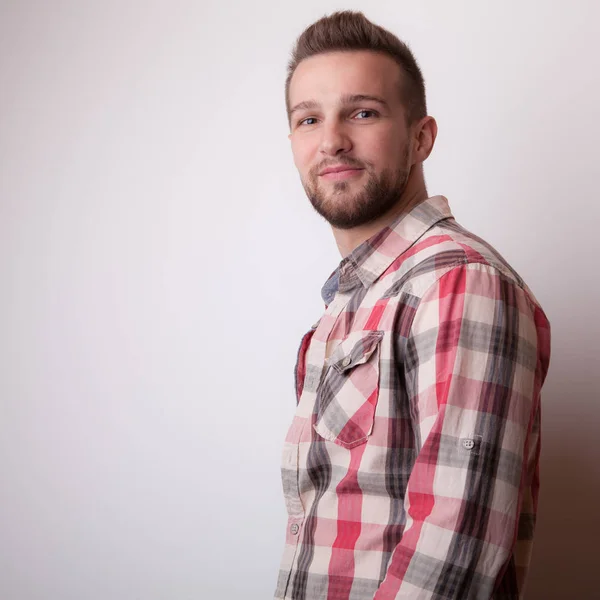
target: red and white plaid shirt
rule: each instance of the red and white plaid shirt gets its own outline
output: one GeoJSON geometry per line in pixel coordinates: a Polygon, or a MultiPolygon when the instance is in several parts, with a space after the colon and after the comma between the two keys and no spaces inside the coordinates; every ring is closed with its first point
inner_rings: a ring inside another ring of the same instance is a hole
{"type": "Polygon", "coordinates": [[[301,341],[296,370],[297,410],[285,442],[282,467],[284,493],[289,517],[285,547],[275,596],[276,600],[520,599],[530,556],[538,494],[540,437],[540,391],[548,369],[550,354],[550,325],[542,309],[522,279],[490,245],[461,227],[454,219],[444,196],[429,198],[356,248],[339,266],[322,289],[326,312],[301,341]]]}

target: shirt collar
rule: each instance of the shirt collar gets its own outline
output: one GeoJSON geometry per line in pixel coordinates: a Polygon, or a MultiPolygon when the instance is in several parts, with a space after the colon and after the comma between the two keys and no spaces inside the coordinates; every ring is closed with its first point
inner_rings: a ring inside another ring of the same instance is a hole
{"type": "Polygon", "coordinates": [[[327,305],[332,301],[337,291],[348,292],[361,283],[367,289],[380,277],[396,258],[409,249],[424,233],[441,220],[453,217],[448,201],[444,196],[438,195],[426,199],[407,213],[400,215],[397,219],[363,242],[344,258],[322,287],[321,296],[327,305]]]}

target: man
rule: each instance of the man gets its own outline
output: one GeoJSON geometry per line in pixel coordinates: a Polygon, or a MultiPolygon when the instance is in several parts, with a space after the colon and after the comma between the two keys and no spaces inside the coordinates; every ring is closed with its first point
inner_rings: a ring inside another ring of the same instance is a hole
{"type": "Polygon", "coordinates": [[[294,600],[505,599],[520,598],[529,561],[538,494],[538,467],[540,443],[540,391],[549,366],[550,328],[545,314],[522,279],[489,244],[459,226],[443,196],[428,197],[421,165],[431,152],[438,132],[434,118],[427,116],[423,78],[411,51],[392,34],[368,21],[361,13],[341,12],[319,20],[300,35],[290,63],[286,91],[292,151],[304,188],[315,210],[329,222],[343,259],[321,290],[326,312],[301,341],[296,369],[297,411],[285,442],[281,472],[289,517],[285,547],[275,597],[294,600]]]}

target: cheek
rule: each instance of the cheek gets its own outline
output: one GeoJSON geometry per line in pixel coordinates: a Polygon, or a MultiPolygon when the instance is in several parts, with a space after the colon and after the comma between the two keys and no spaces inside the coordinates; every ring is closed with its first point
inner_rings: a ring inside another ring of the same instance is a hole
{"type": "Polygon", "coordinates": [[[312,167],[312,158],[314,154],[312,147],[306,140],[292,141],[292,150],[295,166],[301,173],[305,173],[312,167]]]}
{"type": "Polygon", "coordinates": [[[377,167],[384,168],[395,167],[400,159],[403,155],[403,150],[406,143],[405,139],[396,133],[390,132],[384,134],[375,136],[368,140],[364,140],[364,144],[363,149],[366,157],[377,167]]]}

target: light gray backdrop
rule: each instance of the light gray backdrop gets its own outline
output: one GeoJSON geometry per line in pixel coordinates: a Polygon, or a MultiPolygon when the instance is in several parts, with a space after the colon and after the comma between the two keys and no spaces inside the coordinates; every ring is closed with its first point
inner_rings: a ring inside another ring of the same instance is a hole
{"type": "Polygon", "coordinates": [[[525,278],[548,313],[553,327],[553,357],[544,397],[543,487],[529,600],[598,598],[597,556],[599,487],[600,287],[597,271],[600,76],[597,2],[473,1],[295,2],[0,0],[0,599],[5,600],[106,600],[267,599],[272,597],[284,536],[285,516],[278,473],[281,444],[294,410],[293,365],[300,336],[321,314],[320,286],[340,259],[327,225],[313,214],[294,169],[287,134],[283,90],[287,57],[296,36],[315,19],[337,8],[358,8],[412,44],[428,83],[429,112],[437,118],[441,133],[425,170],[430,194],[446,194],[459,222],[490,240],[525,278]]]}

